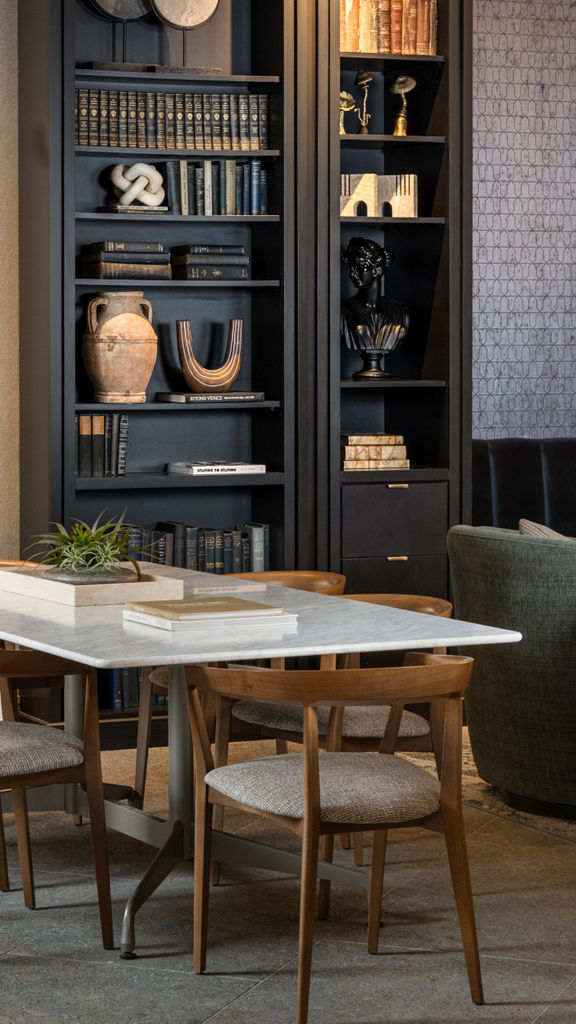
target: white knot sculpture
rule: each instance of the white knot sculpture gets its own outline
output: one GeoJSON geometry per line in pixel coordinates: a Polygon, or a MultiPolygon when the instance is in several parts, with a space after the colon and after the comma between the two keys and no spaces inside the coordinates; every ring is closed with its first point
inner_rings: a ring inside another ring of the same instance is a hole
{"type": "Polygon", "coordinates": [[[111,172],[111,178],[116,196],[120,199],[118,204],[127,206],[137,202],[149,207],[156,207],[161,205],[165,195],[162,176],[154,166],[146,163],[136,163],[130,166],[121,164],[114,166],[111,172]]]}

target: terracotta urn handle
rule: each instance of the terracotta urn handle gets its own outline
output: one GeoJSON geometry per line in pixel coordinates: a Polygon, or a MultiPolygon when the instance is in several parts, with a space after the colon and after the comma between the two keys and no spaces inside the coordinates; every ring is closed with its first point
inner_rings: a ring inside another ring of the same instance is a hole
{"type": "Polygon", "coordinates": [[[97,311],[100,307],[106,307],[109,301],[107,297],[100,295],[94,298],[89,302],[87,312],[88,329],[90,333],[95,334],[98,326],[97,311]]]}
{"type": "Polygon", "coordinates": [[[144,310],[144,314],[150,323],[152,323],[152,307],[150,301],[144,298],[139,300],[139,304],[142,308],[144,310]]]}

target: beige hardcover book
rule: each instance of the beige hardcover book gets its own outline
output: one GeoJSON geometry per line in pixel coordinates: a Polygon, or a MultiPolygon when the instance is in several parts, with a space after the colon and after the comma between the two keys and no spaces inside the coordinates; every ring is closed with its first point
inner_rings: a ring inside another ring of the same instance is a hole
{"type": "Polygon", "coordinates": [[[390,0],[378,0],[378,53],[390,53],[390,0]]]}
{"type": "Polygon", "coordinates": [[[346,43],[345,48],[345,52],[359,52],[359,10],[360,0],[345,0],[345,37],[346,43]]]}
{"type": "Polygon", "coordinates": [[[341,442],[344,444],[392,445],[404,444],[404,435],[382,434],[341,434],[341,442]]]}
{"type": "Polygon", "coordinates": [[[414,54],[416,50],[417,24],[417,4],[418,0],[403,0],[402,37],[402,53],[409,54],[414,54]]]}
{"type": "Polygon", "coordinates": [[[416,53],[419,55],[428,55],[430,52],[430,14],[431,0],[418,0],[416,38],[416,53]]]}
{"type": "Polygon", "coordinates": [[[345,460],[358,460],[356,459],[386,461],[396,459],[406,459],[407,455],[406,445],[366,445],[358,444],[356,445],[345,445],[341,446],[341,457],[345,460]]]}
{"type": "Polygon", "coordinates": [[[359,51],[365,53],[370,52],[370,20],[371,0],[359,0],[359,51]]]}
{"type": "Polygon", "coordinates": [[[430,34],[429,55],[437,55],[437,24],[438,20],[437,7],[437,0],[430,0],[430,34]]]}
{"type": "Polygon", "coordinates": [[[339,22],[340,42],[339,44],[341,53],[342,52],[348,51],[347,40],[346,10],[347,6],[346,0],[340,0],[339,11],[339,22]]]}
{"type": "Polygon", "coordinates": [[[342,463],[342,471],[368,471],[391,470],[404,470],[410,468],[410,463],[408,459],[372,460],[365,460],[360,459],[356,460],[347,460],[342,463]]]}
{"type": "Polygon", "coordinates": [[[257,616],[277,616],[283,613],[283,608],[262,603],[225,595],[201,596],[181,600],[161,601],[133,601],[126,604],[127,610],[153,616],[157,616],[173,621],[194,620],[243,618],[257,616]]]}

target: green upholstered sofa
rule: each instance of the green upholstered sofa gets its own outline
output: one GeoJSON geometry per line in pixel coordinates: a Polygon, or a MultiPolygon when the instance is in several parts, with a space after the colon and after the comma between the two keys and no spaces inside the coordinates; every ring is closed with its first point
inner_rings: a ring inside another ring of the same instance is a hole
{"type": "Polygon", "coordinates": [[[509,530],[490,527],[455,526],[447,534],[456,617],[521,631],[524,639],[516,644],[477,646],[469,652],[476,661],[466,698],[466,713],[472,749],[480,777],[500,790],[505,800],[520,807],[567,817],[576,817],[576,541],[534,538],[509,530]]]}

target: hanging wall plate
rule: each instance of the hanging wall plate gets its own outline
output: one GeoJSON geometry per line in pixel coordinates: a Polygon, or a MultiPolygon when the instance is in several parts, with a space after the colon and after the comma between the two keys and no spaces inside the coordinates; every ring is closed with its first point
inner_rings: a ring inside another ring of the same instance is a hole
{"type": "Polygon", "coordinates": [[[190,29],[200,26],[213,16],[218,6],[219,0],[151,0],[151,5],[156,14],[166,23],[173,27],[183,29],[190,29]]]}
{"type": "Polygon", "coordinates": [[[112,19],[123,21],[135,20],[141,18],[150,13],[152,9],[150,0],[91,0],[93,6],[101,13],[112,19]]]}

